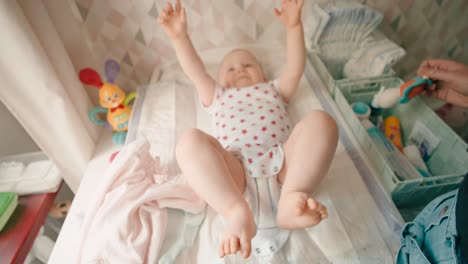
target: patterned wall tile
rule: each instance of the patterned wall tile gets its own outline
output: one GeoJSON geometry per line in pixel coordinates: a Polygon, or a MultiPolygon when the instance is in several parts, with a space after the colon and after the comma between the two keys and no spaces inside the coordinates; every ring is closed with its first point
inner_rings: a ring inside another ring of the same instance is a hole
{"type": "MultiPolygon", "coordinates": [[[[136,89],[138,85],[146,84],[154,68],[177,59],[166,36],[156,21],[160,9],[166,2],[162,0],[69,0],[78,14],[77,18],[83,26],[84,38],[93,51],[98,61],[104,61],[110,57],[115,59],[121,63],[122,73],[117,80],[121,86],[127,89],[136,89]]],[[[385,18],[380,28],[388,37],[405,48],[409,54],[395,67],[400,76],[409,76],[414,73],[421,60],[432,57],[453,58],[468,64],[468,0],[358,0],[383,13],[385,18]]],[[[280,40],[284,41],[284,30],[273,14],[273,8],[279,6],[279,1],[241,0],[183,0],[189,23],[188,29],[197,50],[209,49],[215,47],[236,45],[240,43],[266,42],[280,40]]],[[[304,15],[307,15],[312,4],[328,2],[324,0],[310,0],[305,3],[304,15]]]]}
{"type": "Polygon", "coordinates": [[[386,0],[377,2],[391,2],[396,6],[398,6],[400,14],[396,15],[395,12],[390,12],[384,9],[375,2],[367,1],[366,3],[385,14],[385,19],[380,29],[390,38],[407,50],[407,55],[396,67],[397,73],[402,76],[409,77],[414,74],[421,61],[425,59],[438,57],[443,58],[449,58],[468,63],[468,55],[467,50],[468,42],[467,33],[464,25],[468,25],[468,1],[462,0],[452,0],[448,1],[438,0],[386,0]]]}

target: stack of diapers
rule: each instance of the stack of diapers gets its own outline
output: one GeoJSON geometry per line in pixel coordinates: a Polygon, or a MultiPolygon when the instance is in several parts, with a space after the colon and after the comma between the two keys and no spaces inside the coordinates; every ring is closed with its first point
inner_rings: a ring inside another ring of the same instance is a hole
{"type": "Polygon", "coordinates": [[[303,24],[305,40],[305,46],[313,50],[318,48],[319,40],[324,29],[330,19],[330,15],[317,4],[313,4],[311,11],[312,15],[308,16],[304,19],[303,24]]]}
{"type": "Polygon", "coordinates": [[[340,79],[344,77],[352,78],[371,77],[383,74],[387,70],[393,66],[396,62],[404,56],[404,50],[386,38],[378,41],[371,36],[382,21],[383,17],[381,13],[371,8],[356,2],[339,1],[325,3],[321,5],[315,4],[311,11],[311,15],[304,20],[305,35],[307,40],[306,44],[308,48],[319,53],[320,58],[323,60],[334,79],[340,79]],[[353,59],[349,64],[347,68],[348,74],[344,73],[344,66],[351,58],[353,59]]]}
{"type": "Polygon", "coordinates": [[[381,75],[385,72],[389,71],[394,64],[398,61],[406,54],[405,50],[390,40],[386,38],[378,40],[371,36],[363,40],[359,48],[351,56],[344,66],[343,72],[345,77],[354,79],[357,78],[373,77],[381,75]]]}
{"type": "Polygon", "coordinates": [[[48,158],[43,154],[38,152],[39,153],[31,153],[9,156],[0,161],[0,192],[14,192],[19,194],[17,195],[25,195],[41,193],[56,192],[60,186],[62,179],[60,172],[53,162],[45,158],[48,158]]]}

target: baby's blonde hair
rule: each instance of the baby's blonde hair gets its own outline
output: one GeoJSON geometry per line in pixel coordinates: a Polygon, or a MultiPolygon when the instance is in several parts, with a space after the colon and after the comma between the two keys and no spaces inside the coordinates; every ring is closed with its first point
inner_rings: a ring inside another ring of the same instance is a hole
{"type": "Polygon", "coordinates": [[[219,82],[219,80],[220,72],[225,59],[227,56],[235,52],[241,51],[249,53],[253,58],[255,58],[256,63],[258,64],[264,75],[265,75],[262,65],[257,58],[257,56],[251,51],[247,49],[239,48],[237,48],[230,51],[226,54],[225,55],[221,61],[221,62],[218,68],[217,78],[219,82]]]}

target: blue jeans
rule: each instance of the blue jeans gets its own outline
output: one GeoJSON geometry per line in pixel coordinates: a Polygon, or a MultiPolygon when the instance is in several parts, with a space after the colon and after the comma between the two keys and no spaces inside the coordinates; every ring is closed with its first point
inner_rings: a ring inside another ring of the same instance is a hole
{"type": "Polygon", "coordinates": [[[463,260],[461,253],[457,245],[457,234],[455,218],[455,212],[457,196],[457,190],[456,190],[440,196],[435,199],[424,208],[413,221],[406,224],[403,228],[401,235],[402,245],[397,255],[396,263],[401,264],[427,264],[431,263],[462,264],[467,264],[466,260],[463,260]]]}

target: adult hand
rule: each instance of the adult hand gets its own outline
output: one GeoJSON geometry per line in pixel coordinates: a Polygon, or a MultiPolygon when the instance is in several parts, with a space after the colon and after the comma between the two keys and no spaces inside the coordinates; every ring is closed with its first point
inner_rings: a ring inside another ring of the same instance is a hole
{"type": "Polygon", "coordinates": [[[468,66],[454,61],[439,59],[425,60],[420,66],[418,70],[418,76],[426,76],[433,80],[437,81],[436,84],[429,87],[428,94],[433,97],[440,99],[452,104],[464,107],[468,107],[468,66]]]}

